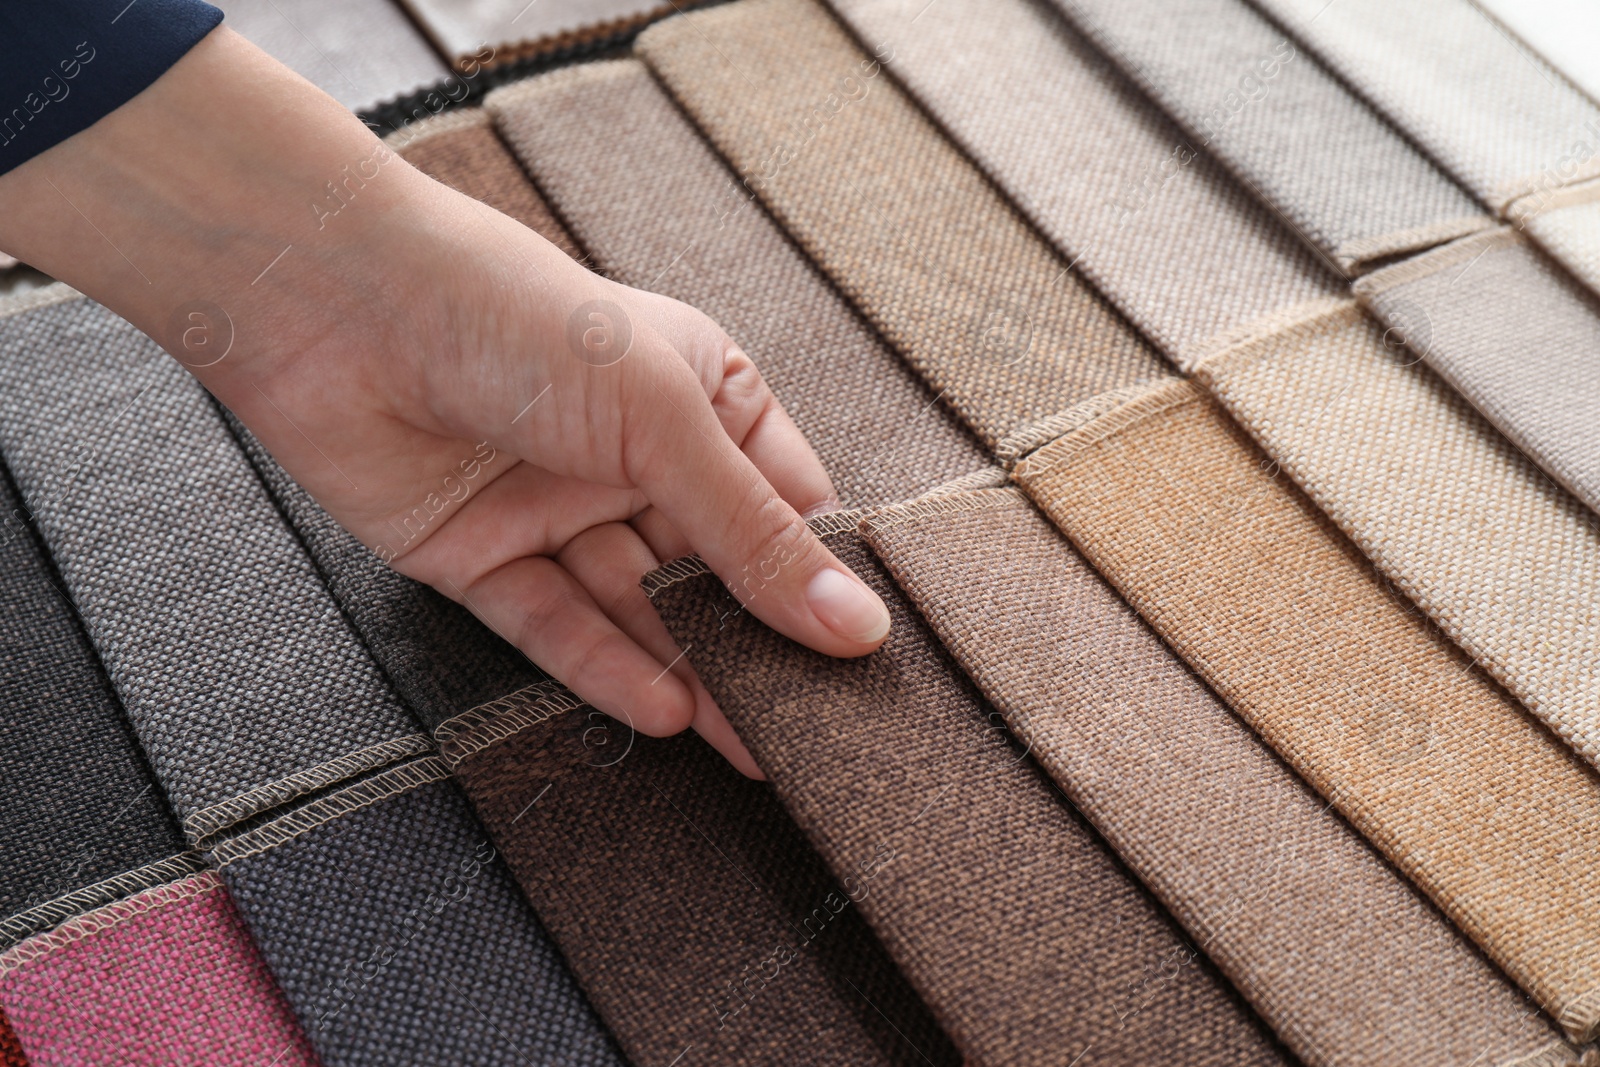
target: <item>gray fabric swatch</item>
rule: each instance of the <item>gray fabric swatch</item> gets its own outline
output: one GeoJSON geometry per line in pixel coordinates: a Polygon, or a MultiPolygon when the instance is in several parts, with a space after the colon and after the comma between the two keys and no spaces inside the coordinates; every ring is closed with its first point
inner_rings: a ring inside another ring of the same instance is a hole
{"type": "Polygon", "coordinates": [[[108,310],[61,287],[35,309],[0,319],[0,446],[162,785],[192,841],[298,796],[429,747],[361,647],[199,384],[147,337],[108,310]]]}

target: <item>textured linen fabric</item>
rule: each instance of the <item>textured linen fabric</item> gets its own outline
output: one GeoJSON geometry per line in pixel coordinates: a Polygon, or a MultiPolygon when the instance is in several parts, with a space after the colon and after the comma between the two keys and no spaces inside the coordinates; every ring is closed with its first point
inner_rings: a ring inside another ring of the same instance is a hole
{"type": "Polygon", "coordinates": [[[253,473],[201,386],[147,337],[108,310],[61,287],[36,298],[32,309],[0,318],[0,448],[156,773],[187,834],[194,841],[292,798],[428,746],[379,676],[253,473]]]}
{"type": "Polygon", "coordinates": [[[399,0],[433,39],[439,49],[463,70],[473,71],[476,63],[498,63],[604,29],[619,28],[693,5],[700,0],[677,0],[671,4],[653,0],[498,0],[399,0]]]}
{"type": "Polygon", "coordinates": [[[1291,40],[1242,0],[1053,0],[1057,8],[1088,35],[1191,134],[1193,147],[1209,150],[1305,238],[1346,272],[1357,273],[1371,260],[1435,245],[1491,224],[1473,200],[1310,56],[1302,55],[1291,40]]]}
{"type": "Polygon", "coordinates": [[[837,874],[858,876],[861,911],[971,1064],[1117,1064],[1167,1059],[1192,1064],[1282,1063],[1287,1057],[1229,987],[1053,787],[946,654],[854,530],[855,514],[841,511],[812,522],[825,544],[884,598],[895,623],[885,646],[869,657],[839,661],[808,650],[760,625],[694,557],[668,564],[644,580],[660,615],[796,819],[837,874]]]}
{"type": "Polygon", "coordinates": [[[1309,1065],[1486,1064],[1575,1061],[1549,1021],[1529,1014],[1521,993],[1189,672],[1014,487],[945,494],[873,512],[862,523],[863,533],[925,619],[1051,776],[1305,1064],[1309,1065]]]}
{"type": "Polygon", "coordinates": [[[0,955],[0,1001],[32,1067],[77,1067],[84,1064],[169,1064],[173,1065],[274,1064],[283,1067],[315,1067],[316,1059],[245,929],[217,873],[201,872],[85,914],[53,932],[37,936],[0,955]]]}
{"type": "Polygon", "coordinates": [[[1155,383],[1141,396],[1053,441],[1018,465],[1014,475],[1096,568],[1222,698],[1549,1012],[1574,1041],[1588,1040],[1600,1026],[1600,869],[1575,859],[1600,847],[1600,777],[1506,696],[1400,595],[1193,382],[1155,383]]]}
{"type": "Polygon", "coordinates": [[[638,60],[577,65],[492,93],[486,104],[544,191],[612,279],[678,298],[712,316],[748,354],[827,467],[840,498],[847,505],[890,502],[931,488],[985,463],[980,446],[933,394],[867,327],[741,188],[638,60]]]}
{"type": "MultiPolygon", "coordinates": [[[[1284,469],[1398,587],[1481,666],[1592,764],[1600,757],[1600,534],[1592,513],[1554,483],[1394,336],[1346,301],[1287,312],[1279,325],[1201,365],[1197,375],[1284,469]]],[[[1434,325],[1442,340],[1459,338],[1448,321],[1434,325]]],[[[1439,342],[1423,343],[1412,330],[1412,344],[1439,350],[1439,342]]]]}
{"type": "Polygon", "coordinates": [[[212,852],[243,916],[323,1064],[500,1064],[621,1065],[621,1059],[572,980],[437,757],[424,757],[376,774],[220,843],[212,852]]]}
{"type": "Polygon", "coordinates": [[[1508,211],[1509,218],[1569,271],[1595,292],[1600,292],[1600,180],[1565,187],[1553,192],[1537,193],[1516,202],[1508,211]]]}
{"type": "Polygon", "coordinates": [[[1409,0],[1401,5],[1381,0],[1254,0],[1255,4],[1319,58],[1470,191],[1497,213],[1519,196],[1600,175],[1600,108],[1469,0],[1409,0]]]}
{"type": "Polygon", "coordinates": [[[7,683],[0,690],[0,830],[5,862],[0,863],[0,948],[53,924],[53,916],[39,913],[15,924],[9,920],[71,892],[183,850],[183,839],[53,569],[6,474],[0,471],[0,509],[6,517],[0,532],[0,673],[7,683]]]}
{"type": "Polygon", "coordinates": [[[1600,9],[1585,0],[1474,0],[1478,5],[1500,22],[1594,100],[1600,100],[1600,35],[1600,9]]]}
{"type": "Polygon", "coordinates": [[[397,3],[380,0],[218,0],[228,26],[352,110],[361,110],[446,78],[450,72],[397,3]]]}
{"type": "Polygon", "coordinates": [[[663,21],[642,33],[635,47],[737,171],[743,188],[760,198],[800,245],[893,346],[963,418],[986,444],[1080,400],[1161,372],[1158,358],[1045,243],[967,160],[883,73],[884,63],[862,51],[815,0],[747,0],[663,21]]]}
{"type": "Polygon", "coordinates": [[[462,716],[440,731],[441,749],[575,973],[631,1061],[638,1064],[697,1063],[758,1064],[787,1061],[801,1052],[806,1062],[866,1064],[957,1064],[960,1059],[863,921],[858,904],[865,875],[838,884],[767,786],[744,778],[692,732],[661,740],[638,735],[551,684],[462,716]]]}
{"type": "Polygon", "coordinates": [[[1280,307],[1338,291],[1338,278],[1206,154],[1193,152],[1185,135],[1087,41],[1044,3],[1031,0],[943,0],[931,6],[916,0],[835,0],[835,6],[864,41],[893,56],[892,71],[1071,262],[1136,326],[1181,367],[1198,359],[1210,341],[1280,307]],[[1012,77],[1013,69],[1028,69],[1027,78],[1012,77]]]}
{"type": "Polygon", "coordinates": [[[1514,232],[1502,230],[1465,239],[1362,279],[1355,292],[1415,352],[1467,398],[1519,448],[1592,509],[1600,508],[1600,363],[1600,300],[1514,232]]]}

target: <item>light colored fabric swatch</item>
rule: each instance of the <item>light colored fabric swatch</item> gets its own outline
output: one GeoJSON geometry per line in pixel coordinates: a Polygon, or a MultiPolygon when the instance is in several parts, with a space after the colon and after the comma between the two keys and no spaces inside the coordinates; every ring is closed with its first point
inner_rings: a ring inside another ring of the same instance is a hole
{"type": "Polygon", "coordinates": [[[835,0],[834,7],[872,49],[893,56],[892,71],[1081,273],[1170,358],[1183,367],[1201,358],[1210,342],[1279,307],[1341,291],[1336,275],[1206,154],[1188,150],[1188,137],[1042,0],[835,0]]]}
{"type": "Polygon", "coordinates": [[[1530,195],[1512,204],[1508,212],[1508,218],[1527,234],[1594,292],[1600,293],[1600,179],[1530,195]]]}
{"type": "Polygon", "coordinates": [[[1592,509],[1600,509],[1600,300],[1513,230],[1503,229],[1468,238],[1378,272],[1358,282],[1355,292],[1405,342],[1536,463],[1592,509]]]}
{"type": "Polygon", "coordinates": [[[1600,761],[1600,536],[1592,513],[1548,478],[1390,332],[1346,301],[1288,312],[1279,325],[1203,364],[1197,373],[1240,422],[1383,572],[1479,664],[1590,762],[1600,761]]]}
{"type": "Polygon", "coordinates": [[[402,9],[390,0],[216,0],[224,12],[226,25],[351,109],[360,111],[445,79],[450,72],[402,9]]]}
{"type": "Polygon", "coordinates": [[[676,6],[657,0],[397,0],[409,9],[450,61],[469,70],[475,62],[490,63],[504,62],[546,44],[558,46],[566,39],[578,39],[590,32],[616,28],[660,14],[670,14],[676,6]]]}
{"type": "Polygon", "coordinates": [[[486,104],[554,206],[607,274],[619,281],[680,299],[712,316],[745,351],[818,454],[846,506],[887,503],[914,495],[985,464],[983,449],[955,416],[866,325],[737,182],[639,61],[621,60],[573,66],[493,92],[486,104]]]}
{"type": "Polygon", "coordinates": [[[1024,459],[1013,475],[1115,588],[1223,699],[1546,1009],[1575,1041],[1591,1039],[1600,1022],[1600,868],[1583,859],[1600,849],[1600,776],[1513,702],[1401,597],[1196,383],[1173,381],[1153,384],[1123,407],[1095,418],[1024,459]]]}
{"type": "Polygon", "coordinates": [[[1157,356],[1056,254],[887,76],[882,61],[863,51],[815,0],[748,0],[668,19],[641,34],[636,48],[738,173],[743,187],[758,196],[796,241],[895,348],[987,444],[1080,400],[1164,372],[1157,356]]]}
{"type": "Polygon", "coordinates": [[[1210,151],[1247,187],[1275,209],[1292,228],[1347,273],[1358,273],[1374,260],[1435,245],[1492,224],[1480,206],[1402,138],[1398,132],[1243,0],[1053,0],[1055,6],[1188,131],[1193,147],[1210,151]]]}
{"type": "Polygon", "coordinates": [[[945,493],[872,512],[862,522],[862,533],[935,632],[1044,768],[1308,1067],[1495,1065],[1576,1061],[1548,1020],[1529,1014],[1522,993],[1190,672],[1016,488],[945,493]]]}
{"type": "Polygon", "coordinates": [[[1479,5],[1592,98],[1600,101],[1600,7],[1588,0],[1474,0],[1479,5]]]}

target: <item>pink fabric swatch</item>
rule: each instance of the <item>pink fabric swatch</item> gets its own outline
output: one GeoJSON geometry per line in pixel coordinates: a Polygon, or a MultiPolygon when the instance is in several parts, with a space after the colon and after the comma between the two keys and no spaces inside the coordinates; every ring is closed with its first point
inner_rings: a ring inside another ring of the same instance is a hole
{"type": "Polygon", "coordinates": [[[317,1060],[241,922],[233,903],[216,873],[207,871],[136,895],[84,915],[51,932],[32,937],[0,955],[0,1003],[33,1067],[97,1064],[140,1065],[258,1065],[262,1067],[312,1067],[317,1060]]]}

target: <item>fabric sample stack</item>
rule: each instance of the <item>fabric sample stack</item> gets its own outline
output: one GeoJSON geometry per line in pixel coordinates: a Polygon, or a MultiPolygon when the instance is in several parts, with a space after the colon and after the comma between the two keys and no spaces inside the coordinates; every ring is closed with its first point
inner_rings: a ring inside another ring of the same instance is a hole
{"type": "MultiPolygon", "coordinates": [[[[745,779],[694,734],[652,739],[586,705],[453,600],[399,575],[333,521],[240,424],[137,329],[59,284],[0,305],[0,641],[5,863],[0,868],[0,1063],[553,1064],[1306,1064],[1310,1067],[1561,1067],[1600,1055],[1600,373],[1600,63],[1551,32],[1547,4],[1408,0],[738,0],[676,13],[647,4],[370,2],[364,15],[287,4],[279,48],[354,107],[439,79],[440,107],[394,108],[386,140],[411,166],[521,222],[594,271],[704,309],[749,354],[821,458],[844,504],[810,526],[889,605],[895,627],[874,655],[834,661],[770,631],[694,556],[641,575],[641,589],[770,781],[745,779]],[[610,54],[462,94],[474,67],[603,39],[610,54]],[[352,44],[355,24],[393,45],[352,44]]],[[[240,29],[273,41],[263,10],[240,3],[240,29]]]]}

